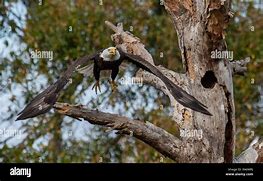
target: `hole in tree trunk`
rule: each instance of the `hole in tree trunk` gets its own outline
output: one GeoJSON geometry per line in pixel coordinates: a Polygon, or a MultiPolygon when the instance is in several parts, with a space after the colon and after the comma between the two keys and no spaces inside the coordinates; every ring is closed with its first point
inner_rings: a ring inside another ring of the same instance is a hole
{"type": "Polygon", "coordinates": [[[211,89],[214,87],[217,82],[217,77],[216,79],[215,75],[213,71],[207,71],[203,77],[201,79],[201,83],[203,87],[211,89]]]}

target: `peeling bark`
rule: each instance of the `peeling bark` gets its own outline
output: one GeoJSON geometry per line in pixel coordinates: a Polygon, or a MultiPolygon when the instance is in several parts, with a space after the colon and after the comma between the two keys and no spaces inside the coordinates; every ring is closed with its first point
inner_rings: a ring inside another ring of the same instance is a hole
{"type": "Polygon", "coordinates": [[[233,162],[236,163],[251,163],[262,162],[263,160],[263,140],[258,138],[255,139],[256,143],[253,144],[253,143],[244,151],[237,157],[235,158],[233,162]]]}
{"type": "MultiPolygon", "coordinates": [[[[232,15],[230,7],[231,0],[208,0],[200,1],[186,0],[182,1],[178,0],[164,0],[164,6],[169,14],[171,15],[178,38],[183,63],[185,70],[184,74],[177,73],[160,66],[156,67],[161,71],[171,80],[206,105],[213,116],[211,117],[188,109],[177,103],[164,84],[159,78],[143,70],[139,70],[136,75],[143,78],[144,83],[147,83],[162,91],[169,97],[171,106],[174,108],[172,119],[176,122],[180,130],[202,130],[202,138],[200,139],[195,136],[191,137],[179,137],[174,136],[162,129],[157,127],[152,124],[136,120],[132,120],[122,116],[109,114],[96,111],[92,111],[79,107],[58,103],[54,106],[63,114],[77,118],[83,118],[91,123],[109,127],[113,130],[117,130],[122,134],[129,134],[132,132],[135,137],[143,141],[151,146],[161,153],[178,162],[202,163],[204,162],[213,163],[233,162],[235,139],[235,113],[233,89],[232,74],[236,73],[243,72],[247,62],[243,62],[239,63],[220,58],[214,59],[211,56],[211,52],[216,50],[221,51],[227,51],[224,32],[232,15]],[[66,111],[60,111],[66,108],[66,111]]],[[[106,25],[115,32],[112,36],[113,43],[124,51],[140,56],[154,65],[153,59],[149,52],[144,48],[144,44],[136,37],[130,33],[123,30],[122,23],[116,26],[111,23],[106,21],[106,25]]],[[[251,153],[251,149],[247,153],[251,154],[252,162],[259,158],[255,156],[256,147],[251,153]]],[[[256,153],[262,155],[262,149],[256,153]]],[[[234,159],[235,162],[241,159],[234,159]]]]}
{"type": "Polygon", "coordinates": [[[137,120],[133,120],[126,117],[114,114],[107,113],[101,112],[94,110],[89,110],[82,106],[75,106],[64,103],[57,103],[53,107],[58,110],[59,113],[78,119],[82,118],[90,123],[107,127],[111,130],[117,130],[119,134],[124,134],[136,137],[137,138],[151,146],[164,155],[176,161],[180,162],[180,149],[181,141],[177,138],[164,130],[148,122],[137,120]]]}
{"type": "Polygon", "coordinates": [[[228,25],[230,8],[230,1],[224,1],[224,3],[218,0],[194,1],[175,1],[167,0],[164,4],[166,9],[172,17],[179,40],[179,45],[185,69],[187,90],[196,98],[209,107],[209,111],[214,115],[210,118],[201,114],[190,111],[191,121],[187,122],[184,127],[191,129],[199,129],[203,130],[203,138],[198,144],[189,139],[184,140],[186,145],[192,145],[189,152],[189,159],[185,160],[187,162],[232,162],[234,150],[234,140],[235,124],[234,113],[235,113],[233,97],[232,71],[229,61],[224,59],[211,59],[211,51],[216,50],[222,51],[227,49],[224,37],[224,31],[228,25]],[[207,150],[201,153],[200,150],[207,150]],[[183,11],[180,7],[184,7],[183,11]]]}
{"type": "MultiPolygon", "coordinates": [[[[164,74],[176,84],[180,86],[203,103],[209,107],[209,111],[214,115],[211,117],[195,112],[178,104],[169,93],[163,83],[157,78],[142,71],[136,74],[143,77],[144,82],[149,83],[153,85],[164,92],[170,99],[171,104],[174,108],[173,120],[177,122],[180,130],[186,130],[191,131],[198,130],[202,130],[203,137],[200,141],[195,137],[189,138],[181,137],[183,143],[181,146],[181,156],[180,160],[186,162],[232,162],[234,150],[234,135],[235,129],[233,92],[232,77],[232,69],[228,60],[222,59],[211,59],[211,51],[216,50],[226,50],[226,44],[224,40],[224,31],[227,26],[229,17],[230,5],[226,2],[222,6],[221,1],[174,1],[168,0],[163,2],[166,9],[172,17],[179,40],[179,46],[181,50],[181,54],[185,69],[185,74],[172,73],[168,70],[159,68],[164,74]]],[[[123,31],[122,27],[117,28],[111,25],[111,27],[115,32],[112,38],[116,45],[120,47],[125,51],[141,56],[151,63],[154,63],[151,57],[140,40],[129,33],[123,31]]]]}
{"type": "Polygon", "coordinates": [[[250,57],[248,57],[242,60],[240,60],[232,61],[231,64],[233,75],[235,74],[238,75],[244,75],[246,73],[247,69],[247,65],[250,61],[250,57]]]}

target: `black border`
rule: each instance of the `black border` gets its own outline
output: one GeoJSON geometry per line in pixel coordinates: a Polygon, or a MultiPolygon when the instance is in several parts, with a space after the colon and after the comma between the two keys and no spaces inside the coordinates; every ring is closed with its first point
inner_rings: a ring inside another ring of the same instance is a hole
{"type": "Polygon", "coordinates": [[[172,177],[189,178],[205,178],[203,177],[222,178],[228,177],[232,178],[235,177],[240,178],[263,177],[263,164],[167,164],[163,163],[153,164],[123,164],[101,163],[91,163],[85,164],[75,163],[71,164],[45,163],[39,163],[35,164],[31,163],[0,163],[0,180],[3,181],[12,179],[13,180],[28,180],[51,179],[57,178],[62,179],[69,179],[84,178],[88,179],[92,178],[97,179],[103,178],[110,179],[115,179],[119,178],[123,180],[129,179],[142,178],[150,178],[167,179],[172,177]],[[15,167],[18,168],[31,168],[31,177],[29,178],[25,176],[10,176],[10,169],[15,167]],[[226,176],[226,173],[242,173],[238,176],[226,176]],[[252,173],[253,176],[244,175],[247,173],[252,173]]]}

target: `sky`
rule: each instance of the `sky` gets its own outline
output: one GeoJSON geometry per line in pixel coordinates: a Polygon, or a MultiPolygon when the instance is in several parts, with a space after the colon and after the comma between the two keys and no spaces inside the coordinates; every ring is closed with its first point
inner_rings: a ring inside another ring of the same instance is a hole
{"type": "MultiPolygon", "coordinates": [[[[21,127],[26,121],[32,121],[32,126],[36,120],[35,119],[31,119],[15,122],[16,117],[14,117],[10,120],[5,121],[10,115],[9,107],[13,110],[21,111],[25,105],[25,100],[23,97],[23,87],[17,83],[12,83],[10,71],[4,71],[2,74],[2,81],[0,84],[0,105],[2,105],[0,108],[0,143],[9,137],[13,137],[7,142],[11,147],[21,142],[28,134],[21,127]],[[10,99],[12,95],[15,95],[19,101],[19,105],[15,105],[10,99]],[[9,84],[11,84],[11,92],[4,88],[9,84]]],[[[25,50],[27,45],[25,43],[21,42],[17,34],[10,32],[10,28],[6,24],[4,27],[0,27],[0,64],[2,58],[7,58],[12,62],[12,58],[8,55],[12,51],[19,54],[25,50]],[[5,42],[9,42],[6,48],[5,42]]],[[[119,85],[118,89],[121,91],[132,91],[136,93],[137,100],[132,102],[134,108],[136,109],[143,106],[146,112],[148,112],[154,108],[156,108],[154,101],[157,96],[156,92],[154,88],[150,88],[149,93],[153,98],[148,100],[148,104],[142,102],[143,98],[142,93],[137,91],[139,85],[125,85],[121,84],[121,78],[117,82],[119,85]]],[[[86,140],[85,133],[94,127],[94,126],[84,121],[77,121],[73,123],[72,127],[63,127],[63,138],[66,139],[70,136],[72,136],[76,139],[82,139],[86,140]]],[[[27,10],[23,3],[19,2],[10,4],[11,10],[14,14],[9,13],[8,17],[16,22],[22,30],[26,25],[26,18],[27,10]],[[16,18],[20,16],[20,19],[16,18]]],[[[86,105],[91,99],[101,98],[91,89],[91,85],[81,97],[79,104],[86,105]]],[[[35,76],[29,73],[26,79],[35,79],[36,85],[36,90],[41,91],[41,85],[47,85],[47,80],[43,75],[35,76]]],[[[114,108],[111,106],[104,106],[108,104],[101,104],[96,108],[99,110],[110,113],[119,113],[116,111],[124,106],[120,104],[114,108]]],[[[48,135],[39,139],[35,143],[35,148],[38,149],[38,143],[47,144],[47,140],[51,138],[48,135]]],[[[24,63],[29,62],[29,54],[24,54],[22,55],[24,63]]],[[[132,112],[126,112],[125,116],[132,118],[132,112]]],[[[124,78],[128,79],[131,75],[126,71],[124,78]]],[[[107,88],[102,84],[101,89],[103,93],[107,88]]],[[[63,119],[67,122],[71,121],[70,117],[63,119]]],[[[76,95],[81,88],[81,84],[77,88],[76,95]]],[[[23,36],[23,32],[19,31],[19,35],[23,36]]],[[[143,87],[142,92],[146,91],[146,87],[143,87]]],[[[55,112],[52,109],[51,112],[55,112]]]]}
{"type": "MultiPolygon", "coordinates": [[[[30,121],[33,125],[36,119],[30,119],[22,121],[16,122],[14,116],[13,120],[3,121],[11,114],[7,107],[12,107],[12,110],[16,110],[18,111],[23,109],[25,105],[25,100],[23,97],[23,88],[21,85],[17,84],[11,82],[11,88],[12,94],[19,98],[19,105],[14,105],[14,103],[10,101],[11,96],[11,92],[4,91],[5,86],[8,84],[8,79],[10,76],[10,72],[6,71],[2,73],[2,82],[0,82],[0,106],[0,143],[8,137],[13,135],[13,138],[8,141],[8,145],[12,146],[17,144],[24,139],[27,135],[21,127],[24,123],[30,121]]],[[[18,53],[23,51],[26,47],[26,44],[20,41],[19,37],[14,33],[8,32],[9,26],[0,27],[0,64],[2,58],[9,58],[11,62],[13,58],[9,57],[9,52],[13,51],[18,53]],[[7,48],[4,41],[9,41],[7,48]],[[6,30],[7,34],[5,35],[3,34],[3,30],[6,30]]],[[[118,81],[120,91],[132,91],[136,93],[137,101],[132,102],[135,109],[142,107],[144,107],[146,112],[148,112],[154,108],[156,108],[154,101],[157,96],[156,91],[151,87],[149,94],[154,96],[150,99],[148,104],[141,101],[144,95],[137,91],[139,86],[129,86],[121,85],[120,78],[118,81]]],[[[87,140],[88,138],[84,136],[87,131],[88,133],[94,126],[84,121],[80,122],[76,120],[72,126],[73,127],[63,127],[63,138],[66,139],[70,136],[73,136],[77,139],[82,139],[87,140]]],[[[12,19],[23,29],[26,25],[26,16],[27,10],[25,6],[20,2],[13,4],[11,9],[20,19],[13,15],[9,13],[9,18],[12,19]]],[[[92,99],[101,98],[89,87],[82,96],[79,103],[85,105],[92,99]]],[[[41,85],[47,85],[47,79],[42,75],[34,77],[29,77],[33,74],[29,74],[27,78],[30,79],[34,78],[36,82],[38,82],[36,90],[41,91],[41,85]]],[[[96,108],[102,111],[111,113],[115,113],[124,105],[120,104],[114,109],[110,106],[105,106],[105,104],[101,104],[96,108]]],[[[40,143],[47,144],[47,140],[51,138],[48,135],[39,139],[35,143],[35,148],[38,149],[38,144],[40,143]]],[[[261,95],[261,102],[258,104],[263,108],[263,88],[260,89],[261,95]]],[[[28,61],[29,57],[28,55],[24,55],[23,59],[25,63],[28,61]]],[[[132,117],[132,112],[126,112],[124,116],[132,117]]],[[[129,77],[131,76],[128,71],[123,77],[129,77]]],[[[81,88],[81,84],[77,88],[76,95],[81,88]]],[[[106,89],[106,88],[103,84],[102,89],[103,93],[106,89]]],[[[72,120],[69,118],[64,118],[66,122],[72,120]]],[[[142,91],[146,91],[146,87],[143,87],[142,91]]],[[[263,4],[262,2],[260,7],[261,9],[263,4]]],[[[23,35],[23,33],[21,32],[18,34],[23,35]]]]}

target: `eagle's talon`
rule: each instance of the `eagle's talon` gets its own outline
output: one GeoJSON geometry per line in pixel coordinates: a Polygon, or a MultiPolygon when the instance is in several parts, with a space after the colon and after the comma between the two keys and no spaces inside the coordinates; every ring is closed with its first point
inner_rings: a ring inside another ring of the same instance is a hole
{"type": "Polygon", "coordinates": [[[118,86],[114,80],[110,81],[109,79],[109,82],[111,86],[112,92],[115,92],[118,86]]]}
{"type": "Polygon", "coordinates": [[[62,114],[66,114],[69,110],[69,108],[65,107],[62,108],[57,111],[62,114]]]}
{"type": "Polygon", "coordinates": [[[101,90],[99,81],[95,81],[97,82],[93,85],[92,90],[95,89],[95,93],[97,94],[98,89],[100,93],[101,91],[101,90]]]}

